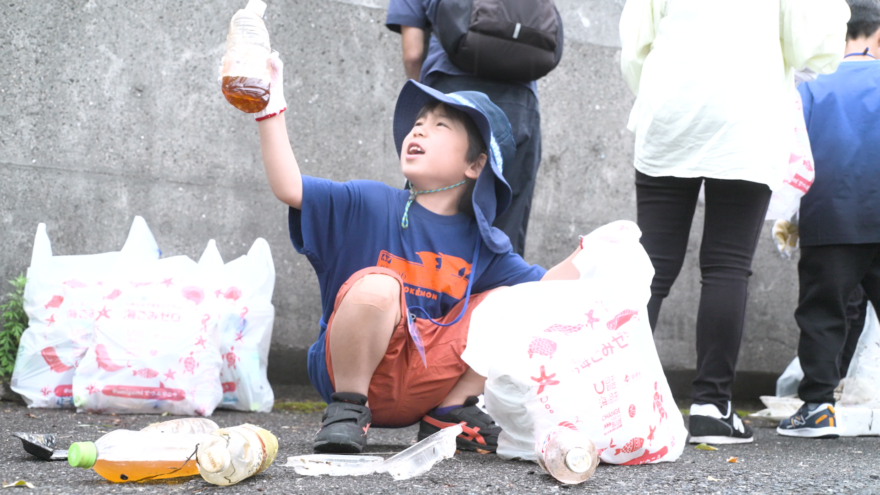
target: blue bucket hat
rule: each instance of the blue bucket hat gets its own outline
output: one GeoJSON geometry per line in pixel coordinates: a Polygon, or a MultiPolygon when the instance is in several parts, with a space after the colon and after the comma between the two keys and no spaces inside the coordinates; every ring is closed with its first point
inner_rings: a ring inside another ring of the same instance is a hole
{"type": "Polygon", "coordinates": [[[511,200],[511,190],[503,175],[503,166],[513,160],[516,148],[509,121],[503,111],[490,100],[484,93],[473,91],[464,91],[446,94],[411,80],[404,86],[398,98],[393,121],[393,133],[399,156],[401,152],[404,140],[414,127],[418,114],[428,102],[437,101],[466,113],[478,127],[488,151],[488,160],[477,180],[473,194],[473,207],[483,241],[489,249],[496,253],[504,253],[512,249],[509,238],[500,230],[492,226],[493,221],[509,207],[511,200]]]}

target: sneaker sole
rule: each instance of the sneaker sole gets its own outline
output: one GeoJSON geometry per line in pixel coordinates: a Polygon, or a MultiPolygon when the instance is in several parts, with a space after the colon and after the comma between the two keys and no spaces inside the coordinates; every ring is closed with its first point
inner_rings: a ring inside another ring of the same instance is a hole
{"type": "Polygon", "coordinates": [[[315,441],[313,445],[314,452],[325,453],[353,453],[357,454],[362,452],[365,446],[356,442],[352,442],[347,436],[342,435],[332,436],[329,440],[315,441]]]}
{"type": "Polygon", "coordinates": [[[777,427],[776,431],[780,435],[790,437],[822,439],[834,439],[840,437],[838,427],[810,428],[788,429],[784,429],[777,427]]]}
{"type": "Polygon", "coordinates": [[[693,437],[693,436],[687,441],[692,444],[698,444],[702,443],[709,444],[740,444],[751,443],[754,441],[754,437],[745,438],[741,438],[726,436],[701,436],[693,437]]]}

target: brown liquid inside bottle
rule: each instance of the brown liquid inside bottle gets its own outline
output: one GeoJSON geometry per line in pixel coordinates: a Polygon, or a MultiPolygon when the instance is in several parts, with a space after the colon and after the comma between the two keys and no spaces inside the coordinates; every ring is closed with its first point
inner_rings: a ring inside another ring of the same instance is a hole
{"type": "Polygon", "coordinates": [[[246,113],[256,113],[262,111],[268,105],[270,93],[268,84],[259,78],[224,76],[222,80],[222,91],[228,102],[238,109],[246,113]]]}
{"type": "Polygon", "coordinates": [[[195,459],[189,460],[182,466],[180,462],[174,461],[112,461],[98,459],[92,469],[107,480],[118,483],[122,482],[141,481],[147,478],[151,480],[193,476],[199,474],[198,467],[195,459]]]}

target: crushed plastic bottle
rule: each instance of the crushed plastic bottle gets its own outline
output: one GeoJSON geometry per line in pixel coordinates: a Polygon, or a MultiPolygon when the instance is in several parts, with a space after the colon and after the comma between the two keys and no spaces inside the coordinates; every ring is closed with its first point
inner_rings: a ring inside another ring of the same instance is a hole
{"type": "Polygon", "coordinates": [[[386,460],[376,472],[387,472],[396,480],[406,480],[420,475],[430,470],[433,465],[444,459],[452,458],[456,450],[456,437],[462,433],[461,425],[442,429],[438,432],[426,438],[417,444],[386,460]]]}
{"type": "Polygon", "coordinates": [[[150,432],[174,434],[211,434],[220,428],[215,422],[205,418],[185,418],[156,423],[151,424],[141,430],[143,432],[150,432]]]}
{"type": "Polygon", "coordinates": [[[305,476],[317,476],[321,475],[338,476],[356,476],[374,473],[384,460],[381,456],[330,455],[318,454],[293,457],[289,457],[285,467],[293,467],[297,474],[305,476]]]}
{"type": "Polygon", "coordinates": [[[196,453],[199,443],[210,439],[210,435],[180,434],[171,435],[150,431],[115,430],[103,436],[95,442],[75,442],[68,448],[68,461],[71,466],[94,470],[99,475],[112,482],[121,483],[190,476],[198,474],[198,468],[196,464],[196,453]]]}
{"type": "Polygon", "coordinates": [[[456,437],[462,433],[461,424],[443,429],[419,442],[415,445],[386,460],[376,456],[312,455],[289,457],[286,467],[293,467],[297,474],[309,476],[330,475],[330,476],[363,475],[375,473],[388,473],[396,480],[405,480],[421,475],[428,471],[439,461],[453,457],[456,450],[456,437]]]}
{"type": "Polygon", "coordinates": [[[268,31],[262,18],[267,5],[260,0],[249,0],[247,6],[236,13],[231,20],[227,37],[226,53],[223,59],[221,71],[223,93],[229,103],[247,113],[256,113],[263,110],[268,105],[271,76],[269,70],[268,60],[271,53],[268,31]]]}
{"type": "Polygon", "coordinates": [[[199,474],[208,482],[218,485],[232,485],[263,471],[271,465],[277,455],[278,447],[277,439],[271,432],[253,425],[245,424],[236,427],[220,429],[209,435],[207,440],[199,445],[197,454],[199,474]]]}
{"type": "Polygon", "coordinates": [[[598,465],[599,459],[597,449],[591,440],[584,434],[578,431],[572,426],[558,426],[551,429],[538,440],[535,444],[536,461],[542,469],[562,483],[569,484],[576,484],[584,482],[593,475],[598,465]]]}

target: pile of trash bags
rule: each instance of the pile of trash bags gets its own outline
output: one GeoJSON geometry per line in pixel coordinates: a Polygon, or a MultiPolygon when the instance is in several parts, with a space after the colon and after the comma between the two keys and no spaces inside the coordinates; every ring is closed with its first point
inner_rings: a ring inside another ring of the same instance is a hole
{"type": "Polygon", "coordinates": [[[164,413],[208,416],[217,407],[248,411],[270,412],[275,398],[266,376],[274,313],[271,301],[276,273],[267,241],[257,238],[247,254],[225,265],[213,239],[209,242],[198,263],[185,256],[163,257],[143,217],[135,218],[124,246],[119,252],[70,256],[54,256],[44,223],[38,226],[24,295],[29,327],[22,336],[10,388],[21,395],[30,407],[54,408],[75,407],[80,411],[108,413],[164,413]]]}

